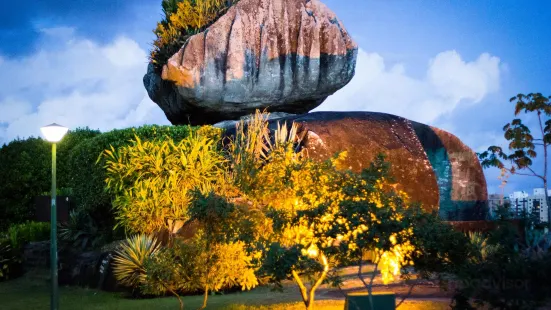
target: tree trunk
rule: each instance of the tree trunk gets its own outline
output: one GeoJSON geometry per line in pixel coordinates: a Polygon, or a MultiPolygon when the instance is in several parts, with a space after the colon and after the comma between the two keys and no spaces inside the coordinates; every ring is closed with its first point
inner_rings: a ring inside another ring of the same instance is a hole
{"type": "Polygon", "coordinates": [[[329,270],[329,266],[328,261],[325,255],[322,253],[321,255],[320,253],[321,262],[324,268],[322,273],[316,282],[311,288],[309,294],[308,304],[307,309],[310,310],[313,306],[315,298],[315,292],[320,285],[322,284],[326,277],[329,270]]]}
{"type": "Polygon", "coordinates": [[[297,283],[297,284],[299,287],[302,299],[306,309],[309,309],[310,304],[308,298],[307,290],[303,283],[298,274],[295,270],[291,270],[293,278],[294,278],[297,283]]]}
{"type": "Polygon", "coordinates": [[[545,139],[545,130],[544,130],[541,118],[541,113],[542,112],[538,111],[538,117],[542,138],[544,153],[544,165],[543,178],[544,188],[546,200],[546,204],[548,216],[548,227],[551,228],[551,218],[550,201],[548,193],[547,182],[547,175],[548,161],[547,154],[548,156],[548,151],[547,149],[548,145],[545,139]]]}
{"type": "Polygon", "coordinates": [[[315,292],[320,285],[322,284],[326,277],[329,270],[329,266],[328,261],[325,255],[321,254],[320,256],[322,265],[324,266],[323,272],[318,279],[312,286],[309,291],[303,283],[298,274],[295,270],[292,270],[292,275],[296,282],[299,287],[303,301],[306,310],[310,310],[314,309],[315,292]]]}
{"type": "Polygon", "coordinates": [[[207,305],[208,295],[209,289],[207,285],[205,288],[203,299],[203,303],[201,308],[199,309],[205,309],[207,305]]]}
{"type": "Polygon", "coordinates": [[[177,292],[170,288],[170,286],[165,283],[162,283],[163,286],[178,299],[180,306],[180,310],[182,310],[184,309],[184,305],[183,301],[177,292]]]}
{"type": "Polygon", "coordinates": [[[547,214],[548,219],[548,223],[547,223],[549,228],[551,229],[551,221],[550,198],[548,194],[547,184],[547,180],[545,178],[544,182],[544,186],[546,201],[546,205],[548,216],[547,214]]]}

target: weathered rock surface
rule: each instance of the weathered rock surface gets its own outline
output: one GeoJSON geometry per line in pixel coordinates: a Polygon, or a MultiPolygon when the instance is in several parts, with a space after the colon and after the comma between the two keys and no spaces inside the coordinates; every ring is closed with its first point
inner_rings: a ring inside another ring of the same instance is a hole
{"type": "Polygon", "coordinates": [[[356,63],[357,47],[335,14],[318,0],[241,0],[205,31],[191,37],[178,53],[171,57],[160,74],[150,65],[144,79],[144,84],[151,99],[159,105],[173,124],[212,124],[226,120],[234,120],[251,113],[257,109],[298,114],[307,112],[321,104],[327,97],[347,84],[353,77],[356,63]]]}
{"type": "MultiPolygon", "coordinates": [[[[483,171],[473,151],[453,135],[442,130],[396,116],[382,113],[368,112],[315,112],[301,115],[281,118],[270,121],[271,128],[275,129],[278,122],[299,123],[303,129],[308,131],[303,144],[311,158],[323,160],[341,151],[347,151],[348,155],[346,161],[351,170],[358,171],[368,166],[379,153],[383,153],[391,164],[392,174],[399,184],[399,188],[407,193],[413,202],[420,202],[426,211],[438,211],[442,218],[448,220],[476,220],[485,218],[486,212],[487,189],[483,171]]],[[[229,135],[233,128],[227,127],[229,135]]]]}

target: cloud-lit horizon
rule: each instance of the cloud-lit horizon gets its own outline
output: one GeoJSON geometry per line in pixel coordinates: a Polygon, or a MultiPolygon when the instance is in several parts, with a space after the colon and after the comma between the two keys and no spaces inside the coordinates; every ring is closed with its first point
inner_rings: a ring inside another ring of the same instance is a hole
{"type": "MultiPolygon", "coordinates": [[[[546,55],[551,39],[541,43],[541,51],[534,51],[526,42],[534,39],[534,30],[544,39],[549,36],[535,21],[521,26],[518,22],[506,25],[499,15],[526,14],[535,8],[526,7],[511,13],[511,8],[477,7],[471,4],[461,7],[430,4],[425,7],[398,1],[392,5],[360,0],[342,1],[328,0],[324,2],[335,11],[360,46],[355,77],[348,85],[327,99],[316,111],[375,111],[393,114],[441,128],[456,135],[475,151],[482,151],[490,145],[504,143],[501,127],[513,118],[508,98],[520,92],[551,93],[551,86],[541,72],[551,72],[551,62],[546,55]],[[468,23],[464,18],[478,9],[491,11],[489,16],[473,15],[468,23]]],[[[86,126],[103,131],[146,124],[169,124],[161,109],[147,97],[142,81],[147,65],[148,47],[152,38],[151,30],[160,16],[160,1],[137,1],[133,3],[101,0],[94,7],[88,3],[79,10],[72,1],[51,11],[39,6],[15,19],[13,15],[0,20],[0,145],[19,137],[39,136],[39,126],[53,122],[61,123],[73,129],[86,126]],[[106,11],[95,7],[111,8],[106,11]]],[[[527,190],[539,186],[538,181],[513,176],[506,191],[527,190]]],[[[489,193],[498,192],[498,170],[486,170],[489,193]]],[[[8,10],[18,10],[17,4],[9,4],[8,10]]]]}

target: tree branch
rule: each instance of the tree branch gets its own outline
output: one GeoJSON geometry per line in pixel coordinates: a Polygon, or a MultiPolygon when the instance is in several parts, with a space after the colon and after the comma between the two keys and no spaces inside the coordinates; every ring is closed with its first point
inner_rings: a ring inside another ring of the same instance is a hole
{"type": "Polygon", "coordinates": [[[362,269],[363,265],[362,262],[362,258],[360,255],[359,264],[358,273],[358,277],[366,288],[366,289],[368,288],[368,284],[365,281],[362,276],[362,269]]]}
{"type": "Polygon", "coordinates": [[[396,306],[396,308],[400,307],[405,300],[411,296],[413,289],[416,285],[415,283],[411,285],[407,295],[404,297],[402,299],[396,306]]]}
{"type": "Polygon", "coordinates": [[[315,293],[316,289],[320,286],[326,277],[329,270],[329,265],[326,257],[322,252],[321,255],[321,260],[322,264],[324,267],[323,271],[321,275],[314,285],[311,287],[309,297],[309,305],[312,305],[314,301],[315,297],[315,293]]]}
{"type": "Polygon", "coordinates": [[[510,174],[515,175],[513,174],[524,176],[528,176],[541,178],[543,177],[539,175],[534,172],[530,167],[525,167],[527,168],[534,174],[528,174],[516,172],[517,171],[513,172],[512,173],[511,169],[503,167],[503,169],[510,173],[510,174]]]}
{"type": "Polygon", "coordinates": [[[295,270],[291,270],[293,278],[294,278],[298,285],[301,293],[301,296],[306,307],[309,305],[308,298],[307,290],[299,276],[295,270]]]}
{"type": "Polygon", "coordinates": [[[534,175],[534,176],[541,177],[539,178],[543,177],[539,175],[535,173],[535,172],[531,167],[527,166],[526,168],[531,171],[534,175]]]}
{"type": "Polygon", "coordinates": [[[179,302],[180,306],[180,310],[183,310],[184,308],[184,304],[182,299],[179,294],[178,294],[173,290],[167,286],[165,284],[165,288],[167,288],[167,290],[175,296],[176,296],[179,302]]]}

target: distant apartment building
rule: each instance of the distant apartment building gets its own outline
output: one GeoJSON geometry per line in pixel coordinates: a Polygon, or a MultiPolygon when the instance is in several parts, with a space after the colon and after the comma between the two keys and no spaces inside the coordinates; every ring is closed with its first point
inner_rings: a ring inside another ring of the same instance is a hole
{"type": "Polygon", "coordinates": [[[509,195],[510,209],[510,213],[512,217],[517,218],[522,216],[527,212],[528,200],[529,194],[525,191],[516,191],[509,195]]]}
{"type": "MultiPolygon", "coordinates": [[[[510,210],[511,216],[516,218],[520,217],[525,216],[537,219],[542,222],[548,222],[548,212],[549,212],[544,188],[537,188],[533,190],[533,195],[528,195],[528,193],[524,191],[518,191],[513,193],[509,195],[510,206],[510,210]]],[[[550,189],[547,193],[551,194],[550,189]]],[[[491,204],[490,199],[488,204],[491,204]]]]}

